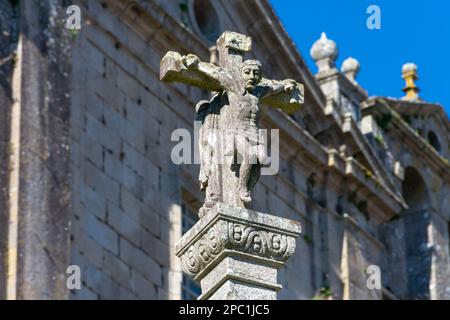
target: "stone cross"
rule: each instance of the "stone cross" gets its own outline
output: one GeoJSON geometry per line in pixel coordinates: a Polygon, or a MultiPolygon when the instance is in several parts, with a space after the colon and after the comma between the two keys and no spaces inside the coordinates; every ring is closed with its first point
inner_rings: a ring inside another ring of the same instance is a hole
{"type": "Polygon", "coordinates": [[[199,180],[201,189],[206,192],[205,202],[199,213],[200,218],[218,202],[240,207],[248,208],[251,203],[251,192],[260,176],[261,166],[268,165],[266,146],[260,135],[259,126],[259,104],[280,108],[289,113],[295,112],[303,102],[304,93],[303,86],[293,80],[276,81],[263,78],[260,61],[254,60],[244,60],[244,54],[251,51],[251,38],[245,35],[227,31],[217,40],[217,49],[219,53],[219,66],[203,62],[193,54],[183,56],[176,52],[169,52],[162,58],[160,68],[160,77],[163,81],[184,83],[205,89],[215,93],[210,101],[202,100],[196,106],[197,118],[202,124],[199,134],[199,147],[201,163],[199,180]],[[211,133],[215,138],[211,140],[211,133]]]}
{"type": "Polygon", "coordinates": [[[196,104],[197,120],[202,123],[199,134],[200,172],[200,188],[206,192],[205,202],[199,213],[200,219],[190,230],[185,233],[176,246],[176,253],[181,259],[183,271],[201,283],[202,294],[198,299],[249,299],[275,299],[281,286],[277,281],[278,270],[293,255],[296,246],[295,239],[301,234],[301,227],[298,222],[247,209],[251,202],[251,191],[259,178],[261,167],[268,164],[264,142],[260,140],[259,119],[259,104],[264,104],[293,113],[303,102],[303,86],[293,80],[276,81],[263,78],[260,61],[254,60],[244,60],[244,54],[251,50],[251,37],[233,32],[225,32],[218,40],[219,66],[203,62],[193,54],[183,56],[175,52],[168,52],[161,61],[160,76],[163,81],[184,83],[214,92],[210,100],[203,100],[196,104]],[[235,161],[239,156],[242,161],[235,161]]]}

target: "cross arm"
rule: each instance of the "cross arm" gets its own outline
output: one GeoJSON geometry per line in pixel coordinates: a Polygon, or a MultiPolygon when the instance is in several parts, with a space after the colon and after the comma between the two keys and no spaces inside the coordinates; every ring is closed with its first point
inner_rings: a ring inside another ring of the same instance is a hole
{"type": "Polygon", "coordinates": [[[191,85],[211,91],[215,91],[217,92],[223,90],[224,79],[227,75],[225,70],[212,64],[199,61],[197,57],[193,55],[183,56],[177,52],[169,51],[162,59],[160,65],[160,79],[167,82],[178,82],[191,85]]]}
{"type": "Polygon", "coordinates": [[[261,99],[261,103],[269,106],[282,109],[288,113],[292,114],[299,109],[304,102],[304,89],[303,85],[293,80],[289,79],[280,81],[276,80],[271,80],[263,78],[260,84],[264,91],[263,97],[261,99]]]}

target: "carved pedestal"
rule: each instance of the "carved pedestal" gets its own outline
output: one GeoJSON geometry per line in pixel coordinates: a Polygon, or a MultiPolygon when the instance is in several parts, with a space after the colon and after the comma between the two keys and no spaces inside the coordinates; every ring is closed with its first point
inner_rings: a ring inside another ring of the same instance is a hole
{"type": "Polygon", "coordinates": [[[181,238],[176,248],[176,253],[181,259],[184,271],[201,283],[202,294],[198,299],[233,300],[276,299],[277,293],[282,287],[277,281],[277,272],[293,254],[296,246],[295,239],[301,234],[301,227],[298,222],[271,215],[218,203],[195,225],[181,238]]]}

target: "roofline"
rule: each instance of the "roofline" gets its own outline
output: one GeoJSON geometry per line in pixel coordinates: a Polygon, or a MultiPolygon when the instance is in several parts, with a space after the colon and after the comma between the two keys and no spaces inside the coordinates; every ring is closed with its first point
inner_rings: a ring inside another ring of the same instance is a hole
{"type": "Polygon", "coordinates": [[[450,162],[442,156],[424,139],[417,134],[402,118],[400,114],[391,107],[388,103],[389,99],[378,97],[371,97],[362,104],[361,112],[364,114],[374,114],[388,112],[392,115],[393,122],[402,134],[408,138],[410,144],[415,152],[420,153],[422,157],[435,167],[440,173],[442,177],[446,177],[447,181],[450,181],[450,162]],[[422,152],[425,147],[428,152],[422,152]]]}
{"type": "Polygon", "coordinates": [[[371,170],[380,175],[385,185],[385,187],[395,193],[395,183],[391,174],[382,164],[377,154],[364,136],[359,129],[357,124],[351,116],[347,114],[342,116],[336,111],[335,102],[333,99],[327,99],[327,106],[325,112],[325,116],[333,117],[335,121],[341,129],[343,134],[350,136],[354,145],[365,154],[371,168],[366,168],[371,170]]]}
{"type": "Polygon", "coordinates": [[[415,113],[438,116],[443,123],[448,135],[450,136],[450,121],[446,113],[444,108],[441,104],[425,102],[426,101],[411,101],[392,98],[386,97],[375,96],[368,99],[382,99],[389,103],[390,107],[394,109],[400,113],[415,113]]]}
{"type": "Polygon", "coordinates": [[[392,210],[397,214],[401,210],[407,206],[402,199],[386,186],[380,182],[379,178],[375,176],[359,163],[352,157],[343,158],[336,149],[327,150],[301,127],[298,123],[291,119],[288,115],[277,109],[267,108],[268,120],[276,125],[295,142],[298,149],[303,150],[310,154],[314,155],[314,159],[323,166],[338,173],[341,177],[348,178],[352,178],[356,184],[376,195],[381,204],[392,210]]]}

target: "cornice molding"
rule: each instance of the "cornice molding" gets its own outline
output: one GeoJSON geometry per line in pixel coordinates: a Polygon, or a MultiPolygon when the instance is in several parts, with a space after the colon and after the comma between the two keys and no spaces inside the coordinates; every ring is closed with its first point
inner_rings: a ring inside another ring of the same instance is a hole
{"type": "Polygon", "coordinates": [[[377,97],[367,100],[361,110],[363,114],[368,114],[373,115],[389,113],[393,117],[390,126],[394,125],[397,130],[393,130],[393,132],[407,138],[405,141],[414,153],[422,158],[430,164],[438,174],[440,176],[445,177],[446,181],[450,181],[450,162],[439,154],[430,144],[416,133],[402,118],[400,114],[391,107],[385,99],[377,97]],[[427,152],[423,152],[425,148],[427,152]]]}

